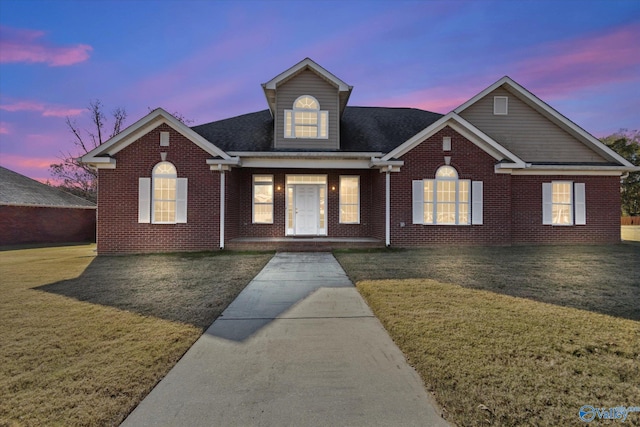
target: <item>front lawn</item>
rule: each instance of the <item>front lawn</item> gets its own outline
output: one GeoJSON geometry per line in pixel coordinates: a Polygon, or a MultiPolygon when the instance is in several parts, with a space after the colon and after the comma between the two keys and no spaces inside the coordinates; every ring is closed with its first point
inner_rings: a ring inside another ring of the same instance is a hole
{"type": "Polygon", "coordinates": [[[168,371],[201,334],[269,260],[270,254],[228,254],[224,253],[111,257],[94,257],[94,245],[0,251],[0,397],[0,425],[44,425],[85,426],[118,425],[139,402],[168,371]]]}
{"type": "MultiPolygon", "coordinates": [[[[376,314],[421,376],[449,419],[459,425],[546,426],[582,424],[577,414],[584,404],[600,408],[640,406],[640,247],[628,245],[593,247],[449,248],[399,251],[337,252],[336,256],[376,314]]],[[[626,425],[640,425],[640,413],[630,413],[626,425]]]]}

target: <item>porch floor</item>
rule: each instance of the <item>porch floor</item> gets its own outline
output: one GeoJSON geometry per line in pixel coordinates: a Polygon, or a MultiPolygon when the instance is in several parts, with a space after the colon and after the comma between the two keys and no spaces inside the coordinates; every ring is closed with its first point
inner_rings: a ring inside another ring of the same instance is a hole
{"type": "Polygon", "coordinates": [[[329,251],[347,248],[351,249],[384,248],[385,246],[383,241],[378,239],[365,237],[357,238],[323,237],[243,237],[230,240],[225,245],[225,249],[238,251],[257,250],[298,251],[312,251],[316,252],[329,251]]]}

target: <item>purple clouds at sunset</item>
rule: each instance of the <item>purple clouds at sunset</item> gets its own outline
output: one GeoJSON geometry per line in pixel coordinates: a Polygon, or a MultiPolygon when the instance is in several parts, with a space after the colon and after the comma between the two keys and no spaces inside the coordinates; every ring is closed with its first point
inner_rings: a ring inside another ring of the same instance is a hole
{"type": "Polygon", "coordinates": [[[89,45],[80,44],[72,46],[56,46],[45,40],[45,32],[41,31],[15,28],[4,26],[0,26],[0,63],[14,63],[18,62],[33,63],[45,63],[50,66],[69,66],[87,60],[92,49],[89,45]]]}
{"type": "Polygon", "coordinates": [[[546,0],[519,2],[503,0],[353,1],[345,2],[161,0],[153,3],[107,0],[84,2],[30,0],[1,0],[0,5],[0,165],[43,181],[49,180],[48,164],[58,162],[60,153],[74,149],[72,135],[64,122],[68,116],[84,131],[91,128],[87,107],[92,100],[101,100],[109,129],[112,111],[119,106],[127,110],[127,126],[157,107],[181,114],[195,125],[267,109],[262,84],[308,56],[354,88],[349,106],[413,107],[447,114],[506,74],[596,137],[603,137],[624,128],[640,129],[640,43],[640,2],[624,0],[569,2],[546,0]]]}

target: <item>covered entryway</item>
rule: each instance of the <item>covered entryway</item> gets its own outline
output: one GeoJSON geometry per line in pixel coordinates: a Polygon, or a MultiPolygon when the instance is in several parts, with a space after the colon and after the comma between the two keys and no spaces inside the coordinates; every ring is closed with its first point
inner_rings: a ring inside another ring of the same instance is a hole
{"type": "Polygon", "coordinates": [[[286,231],[287,236],[327,236],[326,216],[327,175],[286,175],[286,187],[287,188],[286,199],[287,212],[286,231]]]}

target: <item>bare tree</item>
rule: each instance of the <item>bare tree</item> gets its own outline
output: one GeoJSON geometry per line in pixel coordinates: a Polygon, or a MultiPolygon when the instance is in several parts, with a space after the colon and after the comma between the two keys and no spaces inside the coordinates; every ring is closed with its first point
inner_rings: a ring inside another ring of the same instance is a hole
{"type": "Polygon", "coordinates": [[[105,141],[120,133],[127,117],[127,113],[124,108],[119,107],[112,111],[113,125],[110,132],[106,132],[107,120],[103,111],[104,107],[100,100],[95,100],[90,102],[88,109],[90,113],[91,127],[83,130],[77,122],[67,117],[65,123],[74,136],[73,143],[76,150],[70,151],[62,151],[60,157],[61,163],[51,164],[49,168],[51,176],[57,181],[61,182],[59,187],[67,191],[92,201],[96,201],[97,179],[97,172],[79,161],[80,157],[101,145],[105,141]],[[109,135],[105,140],[102,135],[109,135]]]}

